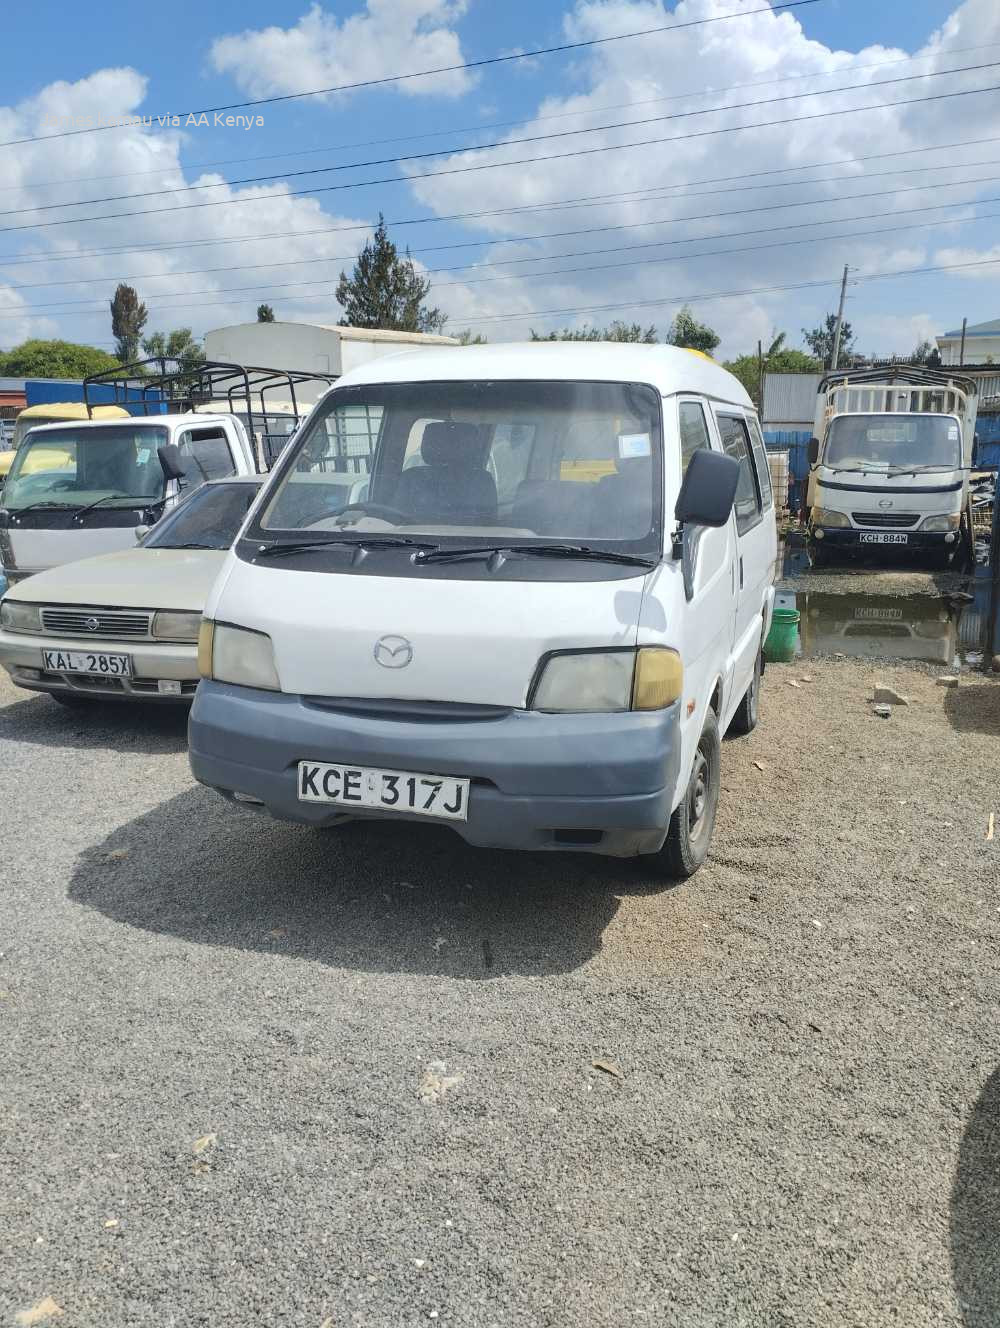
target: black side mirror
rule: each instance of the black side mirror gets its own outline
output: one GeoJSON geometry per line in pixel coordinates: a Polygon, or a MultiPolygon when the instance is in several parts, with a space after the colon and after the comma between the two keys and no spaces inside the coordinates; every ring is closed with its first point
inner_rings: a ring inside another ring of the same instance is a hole
{"type": "Polygon", "coordinates": [[[166,480],[182,480],[186,475],[186,470],[182,462],[178,447],[174,444],[164,444],[157,449],[158,458],[166,480]]]}
{"type": "Polygon", "coordinates": [[[818,462],[820,445],[819,440],[814,437],[810,439],[808,446],[808,458],[810,465],[814,465],[818,462]]]}
{"type": "Polygon", "coordinates": [[[726,525],[732,512],[740,474],[740,464],[729,456],[706,449],[699,449],[691,456],[675,507],[675,519],[685,525],[719,527],[726,525]]]}

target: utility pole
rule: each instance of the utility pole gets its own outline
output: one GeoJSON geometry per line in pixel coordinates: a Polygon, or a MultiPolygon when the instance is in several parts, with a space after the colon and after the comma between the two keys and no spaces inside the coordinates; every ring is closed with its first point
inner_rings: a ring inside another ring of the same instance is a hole
{"type": "Polygon", "coordinates": [[[960,354],[959,363],[960,367],[964,365],[964,359],[966,338],[967,318],[963,317],[960,348],[960,354]]]}
{"type": "Polygon", "coordinates": [[[838,367],[840,344],[849,267],[845,264],[842,281],[838,313],[834,331],[834,338],[829,369],[833,370],[838,367]]]}
{"type": "Polygon", "coordinates": [[[758,368],[758,409],[762,420],[763,419],[764,405],[764,360],[761,340],[758,340],[757,348],[758,368]]]}

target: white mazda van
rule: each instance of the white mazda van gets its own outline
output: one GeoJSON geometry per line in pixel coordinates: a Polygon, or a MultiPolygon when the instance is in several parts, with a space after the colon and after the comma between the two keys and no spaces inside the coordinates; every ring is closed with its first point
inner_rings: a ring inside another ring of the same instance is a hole
{"type": "Polygon", "coordinates": [[[383,359],[347,374],[323,397],[282,458],[251,512],[208,601],[200,641],[201,680],[190,718],[190,759],[195,778],[233,800],[285,820],[326,827],[356,817],[436,821],[483,847],[574,850],[613,855],[660,854],[665,874],[689,877],[706,858],[720,793],[721,734],[755,726],[777,550],[774,511],[763,441],[751,401],[737,379],[697,353],[661,345],[535,343],[430,350],[383,359]]]}

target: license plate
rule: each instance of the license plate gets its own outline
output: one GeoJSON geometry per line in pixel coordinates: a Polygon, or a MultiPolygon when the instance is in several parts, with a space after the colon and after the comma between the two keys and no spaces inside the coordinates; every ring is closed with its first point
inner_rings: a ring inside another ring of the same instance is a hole
{"type": "Polygon", "coordinates": [[[862,533],[859,538],[861,543],[886,544],[900,544],[904,545],[908,543],[908,534],[904,533],[862,533]]]}
{"type": "Polygon", "coordinates": [[[466,820],[470,780],[393,770],[301,761],[298,766],[298,798],[302,801],[373,808],[448,819],[466,820]]]}
{"type": "Polygon", "coordinates": [[[854,611],[854,620],[901,620],[903,616],[903,608],[865,607],[856,607],[854,611]]]}
{"type": "Polygon", "coordinates": [[[45,650],[43,654],[43,666],[47,671],[76,673],[120,677],[131,677],[131,659],[129,655],[111,654],[100,652],[45,650]]]}

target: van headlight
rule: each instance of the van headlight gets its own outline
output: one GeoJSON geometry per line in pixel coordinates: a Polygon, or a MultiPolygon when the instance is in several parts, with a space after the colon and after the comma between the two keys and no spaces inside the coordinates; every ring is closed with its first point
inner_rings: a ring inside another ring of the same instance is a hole
{"type": "Polygon", "coordinates": [[[846,513],[819,507],[812,508],[811,523],[813,527],[817,526],[833,528],[844,528],[850,526],[850,521],[846,513]]]}
{"type": "Polygon", "coordinates": [[[39,606],[11,600],[6,597],[0,605],[0,627],[13,632],[38,633],[42,632],[41,612],[39,606]]]}
{"type": "Polygon", "coordinates": [[[924,519],[921,524],[920,529],[929,532],[946,532],[959,529],[961,518],[960,512],[951,514],[931,516],[924,519]]]}
{"type": "Polygon", "coordinates": [[[271,638],[263,632],[202,620],[198,638],[198,667],[202,677],[243,686],[279,691],[280,686],[275,666],[271,638]]]}
{"type": "Polygon", "coordinates": [[[182,642],[194,641],[198,639],[201,620],[201,613],[170,611],[158,611],[152,616],[151,635],[158,640],[182,642]]]}
{"type": "Polygon", "coordinates": [[[662,647],[644,647],[637,650],[590,650],[552,654],[544,663],[531,700],[531,709],[552,713],[605,713],[663,709],[678,699],[683,688],[683,669],[678,652],[662,647]]]}

